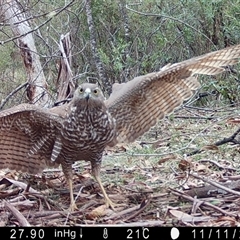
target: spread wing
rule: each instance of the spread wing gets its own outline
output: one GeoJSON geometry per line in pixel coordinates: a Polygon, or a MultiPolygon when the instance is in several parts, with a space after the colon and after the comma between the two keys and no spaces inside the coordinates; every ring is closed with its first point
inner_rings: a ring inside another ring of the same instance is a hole
{"type": "Polygon", "coordinates": [[[195,74],[215,75],[220,73],[225,70],[224,66],[232,65],[237,63],[240,56],[240,45],[237,45],[213,52],[165,67],[158,72],[150,73],[146,75],[137,77],[126,83],[118,84],[114,84],[112,93],[106,101],[106,104],[111,114],[116,120],[117,128],[116,126],[117,137],[113,143],[114,144],[118,142],[131,142],[146,132],[157,123],[158,120],[169,114],[182,104],[186,100],[192,96],[194,90],[198,88],[199,84],[196,78],[195,74]]]}
{"type": "Polygon", "coordinates": [[[55,113],[51,113],[51,110],[44,109],[30,104],[21,104],[17,106],[0,112],[0,168],[6,168],[13,169],[34,174],[42,171],[46,165],[58,165],[58,163],[50,161],[52,151],[56,137],[57,131],[61,124],[61,117],[55,113]]]}

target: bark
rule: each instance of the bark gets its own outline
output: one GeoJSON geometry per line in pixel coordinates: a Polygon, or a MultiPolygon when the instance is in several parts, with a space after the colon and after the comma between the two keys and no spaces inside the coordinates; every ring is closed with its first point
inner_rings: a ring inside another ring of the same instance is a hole
{"type": "Polygon", "coordinates": [[[37,51],[29,23],[26,21],[26,17],[24,13],[21,9],[16,0],[1,0],[1,10],[4,15],[5,20],[11,25],[12,32],[16,38],[16,44],[19,48],[26,70],[28,79],[27,96],[30,102],[30,103],[34,103],[45,107],[49,106],[49,96],[47,92],[47,85],[45,77],[42,68],[39,56],[37,53],[37,51]]]}
{"type": "Polygon", "coordinates": [[[72,60],[71,43],[70,34],[68,33],[65,35],[61,35],[60,41],[59,48],[61,52],[61,58],[60,62],[58,78],[57,79],[56,86],[58,89],[58,96],[57,101],[59,102],[70,97],[71,97],[75,88],[75,85],[72,80],[73,76],[71,69],[72,65],[72,60]]]}

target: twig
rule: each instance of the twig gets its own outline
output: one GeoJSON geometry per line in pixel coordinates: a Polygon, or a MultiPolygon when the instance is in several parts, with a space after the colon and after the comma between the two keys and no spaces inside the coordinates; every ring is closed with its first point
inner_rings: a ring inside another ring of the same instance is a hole
{"type": "Polygon", "coordinates": [[[4,204],[7,209],[12,212],[12,213],[18,221],[20,225],[21,226],[25,226],[23,227],[30,226],[31,226],[27,220],[16,208],[6,201],[4,201],[4,204]]]}
{"type": "Polygon", "coordinates": [[[46,168],[48,169],[45,169],[44,168],[43,173],[48,173],[51,172],[49,173],[55,172],[53,173],[58,172],[62,172],[62,169],[58,168],[46,168]]]}
{"type": "Polygon", "coordinates": [[[240,128],[238,128],[238,130],[233,133],[230,137],[222,139],[222,140],[216,142],[215,145],[217,146],[222,145],[229,142],[235,143],[239,143],[239,142],[235,140],[235,137],[239,134],[240,130],[240,128]]]}
{"type": "Polygon", "coordinates": [[[131,219],[135,217],[141,213],[142,211],[143,213],[143,211],[149,204],[151,200],[152,199],[148,199],[146,200],[140,205],[140,209],[131,215],[125,218],[123,221],[126,221],[131,219]]]}
{"type": "MultiPolygon", "coordinates": [[[[188,195],[193,197],[196,196],[199,198],[203,198],[212,196],[216,196],[218,194],[226,194],[228,193],[224,191],[218,187],[212,186],[214,185],[206,184],[205,186],[201,187],[194,187],[188,190],[183,191],[188,195]]],[[[221,185],[230,189],[237,190],[235,191],[239,190],[240,186],[240,180],[236,180],[238,181],[224,182],[220,184],[223,184],[221,185]]]]}
{"type": "Polygon", "coordinates": [[[20,90],[24,87],[27,86],[28,83],[26,82],[22,84],[12,91],[2,102],[0,106],[0,110],[1,110],[11,97],[20,90]]]}
{"type": "Polygon", "coordinates": [[[211,39],[206,35],[200,31],[196,28],[195,28],[191,25],[179,19],[175,18],[171,16],[160,14],[147,13],[143,12],[137,11],[129,7],[129,5],[126,5],[126,9],[130,10],[131,11],[140,15],[149,16],[160,17],[173,20],[174,21],[178,22],[192,29],[209,40],[209,42],[213,44],[214,45],[211,39]]]}
{"type": "Polygon", "coordinates": [[[104,218],[104,221],[106,221],[114,219],[114,220],[118,219],[122,216],[137,210],[140,208],[140,205],[139,205],[132,207],[121,211],[119,212],[113,213],[111,216],[107,217],[104,218]]]}
{"type": "Polygon", "coordinates": [[[39,212],[35,212],[34,214],[34,218],[37,218],[42,217],[40,218],[45,217],[46,217],[50,216],[54,214],[61,214],[66,212],[63,211],[43,211],[39,212]]]}
{"type": "MultiPolygon", "coordinates": [[[[84,186],[82,186],[79,190],[77,195],[75,199],[74,200],[74,204],[81,193],[84,188],[84,186]]],[[[69,211],[65,220],[64,226],[65,224],[65,227],[67,223],[70,215],[72,213],[69,211]]]]}
{"type": "Polygon", "coordinates": [[[198,162],[209,162],[217,166],[218,168],[223,169],[236,171],[238,170],[232,167],[225,167],[220,164],[216,161],[208,159],[202,159],[198,162]]]}
{"type": "Polygon", "coordinates": [[[49,198],[47,198],[40,193],[37,193],[25,192],[24,195],[36,197],[43,200],[48,206],[49,208],[49,204],[47,204],[47,202],[51,203],[53,206],[59,209],[59,208],[62,209],[62,207],[60,207],[58,203],[53,200],[52,200],[49,198]]]}
{"type": "MultiPolygon", "coordinates": [[[[235,143],[239,143],[236,139],[235,141],[235,137],[240,133],[240,127],[238,130],[234,132],[231,136],[227,138],[223,138],[223,139],[218,141],[211,145],[219,146],[224,144],[227,143],[231,142],[237,144],[235,143]]],[[[187,156],[191,156],[202,152],[203,151],[205,150],[203,149],[198,149],[196,150],[195,150],[187,154],[187,156]]]]}
{"type": "Polygon", "coordinates": [[[38,26],[37,26],[29,31],[21,35],[16,36],[8,39],[4,41],[0,41],[0,45],[6,44],[7,43],[18,39],[26,35],[38,30],[39,29],[45,25],[53,19],[53,17],[54,17],[58,15],[62,12],[67,8],[73,4],[75,0],[74,0],[70,2],[58,10],[54,10],[49,13],[51,14],[48,14],[48,16],[49,18],[38,26]]]}
{"type": "Polygon", "coordinates": [[[227,187],[223,186],[222,185],[217,183],[212,180],[209,180],[205,177],[201,176],[201,177],[196,174],[192,173],[189,173],[189,175],[194,177],[195,178],[199,179],[212,185],[225,191],[231,193],[235,195],[240,196],[240,192],[238,191],[233,190],[227,187]]]}
{"type": "Polygon", "coordinates": [[[234,105],[238,105],[238,102],[234,102],[234,104],[228,104],[223,106],[225,107],[220,107],[213,109],[215,108],[204,108],[193,106],[188,105],[184,105],[184,108],[197,110],[207,112],[205,111],[210,112],[230,112],[232,113],[234,109],[234,105]]]}
{"type": "Polygon", "coordinates": [[[200,120],[198,119],[211,120],[216,119],[216,117],[211,117],[197,116],[186,116],[178,115],[174,115],[174,118],[187,119],[195,119],[200,120]]]}
{"type": "Polygon", "coordinates": [[[154,141],[148,142],[150,141],[142,141],[138,143],[141,145],[142,145],[153,144],[151,145],[158,144],[159,142],[163,142],[163,143],[171,139],[172,138],[168,137],[166,138],[158,139],[154,141]]]}
{"type": "Polygon", "coordinates": [[[234,176],[230,176],[222,177],[222,180],[226,181],[231,180],[235,180],[233,181],[240,180],[240,175],[232,175],[234,176]]]}
{"type": "Polygon", "coordinates": [[[175,195],[179,197],[181,197],[192,202],[200,201],[202,202],[201,204],[214,209],[219,212],[223,213],[222,214],[234,217],[238,217],[237,216],[236,214],[225,211],[222,209],[214,205],[213,205],[210,203],[203,201],[200,200],[187,195],[183,192],[172,188],[170,186],[169,188],[172,192],[175,195]]]}

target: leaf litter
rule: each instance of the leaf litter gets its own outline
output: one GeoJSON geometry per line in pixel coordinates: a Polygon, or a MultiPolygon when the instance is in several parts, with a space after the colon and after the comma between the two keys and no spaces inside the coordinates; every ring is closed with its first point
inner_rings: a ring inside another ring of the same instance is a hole
{"type": "Polygon", "coordinates": [[[232,135],[240,126],[237,109],[232,108],[231,116],[228,111],[212,111],[211,113],[197,109],[186,109],[182,108],[173,115],[159,122],[157,126],[152,129],[139,140],[131,144],[120,144],[113,148],[107,148],[104,155],[101,171],[102,182],[110,198],[116,205],[114,210],[105,207],[103,196],[97,183],[92,177],[89,163],[81,161],[73,164],[74,196],[78,209],[71,213],[67,210],[70,202],[68,185],[60,168],[54,169],[45,169],[43,173],[38,175],[30,175],[8,170],[0,170],[0,226],[73,226],[92,225],[147,226],[239,226],[240,190],[239,156],[240,148],[237,133],[233,140],[217,146],[215,143],[232,135]],[[207,118],[210,113],[212,118],[207,118]],[[196,118],[195,115],[203,117],[196,118]]]}

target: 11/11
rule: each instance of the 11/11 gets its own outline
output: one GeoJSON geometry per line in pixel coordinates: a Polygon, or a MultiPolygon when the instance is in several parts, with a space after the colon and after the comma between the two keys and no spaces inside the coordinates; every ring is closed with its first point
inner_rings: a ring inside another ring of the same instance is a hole
{"type": "Polygon", "coordinates": [[[192,230],[193,239],[217,239],[237,239],[238,237],[236,236],[237,232],[237,229],[235,228],[194,228],[196,229],[192,230]]]}

